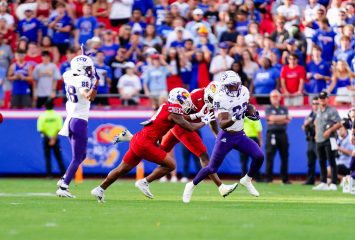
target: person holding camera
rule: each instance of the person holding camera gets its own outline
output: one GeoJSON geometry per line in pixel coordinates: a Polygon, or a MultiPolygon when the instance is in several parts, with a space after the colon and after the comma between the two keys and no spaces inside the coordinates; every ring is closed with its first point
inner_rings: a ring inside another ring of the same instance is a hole
{"type": "Polygon", "coordinates": [[[307,152],[308,166],[307,179],[304,185],[313,185],[315,184],[316,174],[316,164],[317,154],[316,150],[315,133],[315,127],[314,122],[316,118],[317,113],[319,104],[318,101],[318,97],[314,97],[312,100],[312,109],[311,113],[307,116],[302,127],[306,135],[307,145],[307,152]]]}
{"type": "Polygon", "coordinates": [[[316,128],[315,135],[317,153],[320,165],[321,183],[313,188],[313,190],[337,190],[337,168],[335,158],[335,152],[338,148],[336,141],[336,132],[341,126],[341,120],[338,111],[334,108],[328,105],[328,93],[323,90],[319,95],[319,108],[317,112],[315,123],[316,128]],[[328,187],[327,180],[327,161],[328,159],[331,170],[331,183],[328,187]]]}

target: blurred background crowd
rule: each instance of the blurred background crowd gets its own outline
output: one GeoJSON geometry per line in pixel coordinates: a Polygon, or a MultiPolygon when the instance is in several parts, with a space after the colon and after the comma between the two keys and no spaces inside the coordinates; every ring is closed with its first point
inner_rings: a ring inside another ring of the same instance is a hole
{"type": "Polygon", "coordinates": [[[99,96],[94,102],[95,106],[105,108],[135,105],[151,106],[155,109],[166,99],[168,91],[175,87],[184,87],[191,91],[196,88],[205,87],[211,80],[217,80],[222,72],[231,69],[237,72],[252,94],[252,102],[258,104],[270,104],[269,94],[276,88],[282,93],[283,103],[287,106],[303,106],[311,102],[323,89],[330,94],[330,103],[337,105],[351,105],[354,101],[355,42],[354,29],[355,17],[354,12],[355,0],[172,0],[69,0],[65,1],[33,0],[1,0],[0,5],[0,105],[4,108],[26,108],[31,107],[42,108],[48,98],[54,98],[56,106],[62,106],[66,93],[61,75],[70,68],[70,60],[76,55],[81,53],[80,45],[85,44],[86,49],[90,52],[100,77],[99,96]]]}

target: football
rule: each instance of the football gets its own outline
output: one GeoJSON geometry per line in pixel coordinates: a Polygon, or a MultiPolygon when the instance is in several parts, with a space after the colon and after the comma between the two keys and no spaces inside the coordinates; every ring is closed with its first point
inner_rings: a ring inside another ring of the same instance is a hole
{"type": "Polygon", "coordinates": [[[250,104],[248,104],[245,114],[245,116],[254,116],[254,115],[256,112],[257,111],[254,105],[250,104]]]}

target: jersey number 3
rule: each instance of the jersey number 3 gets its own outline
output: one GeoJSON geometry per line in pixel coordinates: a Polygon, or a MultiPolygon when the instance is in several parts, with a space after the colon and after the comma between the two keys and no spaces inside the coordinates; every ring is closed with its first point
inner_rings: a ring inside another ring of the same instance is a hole
{"type": "Polygon", "coordinates": [[[78,102],[78,98],[76,94],[76,90],[75,87],[70,85],[70,86],[67,87],[67,97],[71,102],[76,103],[78,102]]]}

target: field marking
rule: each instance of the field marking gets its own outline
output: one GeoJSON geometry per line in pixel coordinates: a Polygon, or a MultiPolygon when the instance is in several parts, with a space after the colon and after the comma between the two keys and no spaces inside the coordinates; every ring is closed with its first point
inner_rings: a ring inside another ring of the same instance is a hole
{"type": "Polygon", "coordinates": [[[46,197],[52,197],[57,195],[53,193],[34,193],[30,192],[28,193],[0,193],[0,197],[31,197],[35,196],[46,197]]]}

